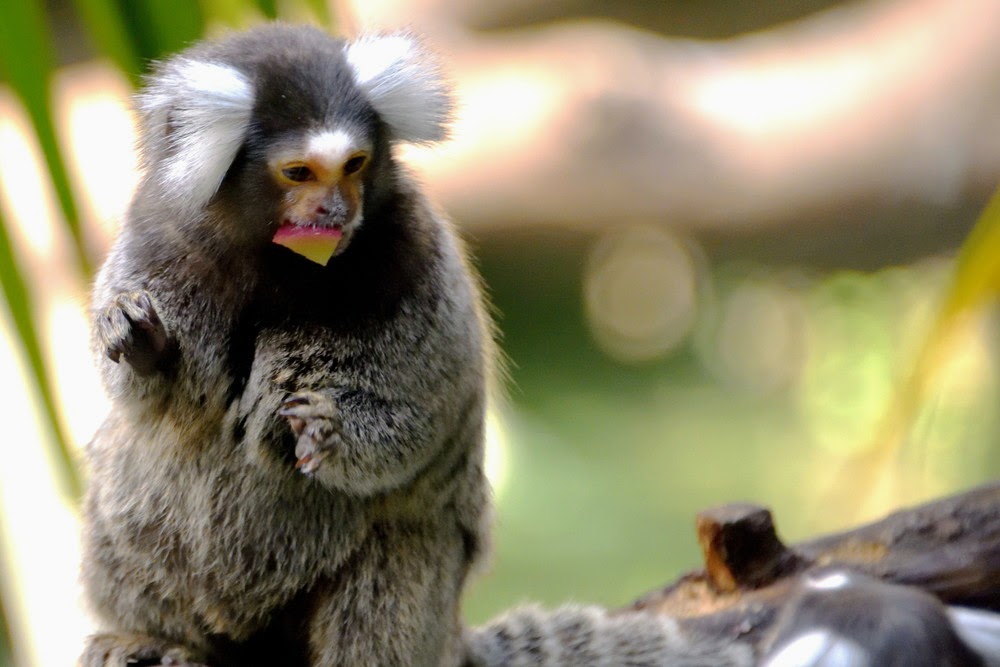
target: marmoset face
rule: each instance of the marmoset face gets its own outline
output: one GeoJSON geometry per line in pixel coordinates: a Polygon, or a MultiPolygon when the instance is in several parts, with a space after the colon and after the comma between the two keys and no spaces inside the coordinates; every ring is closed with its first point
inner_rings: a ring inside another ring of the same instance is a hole
{"type": "Polygon", "coordinates": [[[274,215],[278,233],[284,232],[288,238],[330,239],[333,244],[329,251],[333,254],[343,253],[363,221],[364,178],[371,161],[371,142],[348,130],[336,129],[323,129],[306,133],[291,141],[276,145],[269,151],[267,160],[268,172],[280,191],[274,215]]]}
{"type": "Polygon", "coordinates": [[[155,176],[156,205],[168,204],[188,229],[200,226],[206,240],[242,253],[266,247],[274,241],[321,265],[347,250],[371,211],[393,195],[396,175],[390,148],[391,142],[429,142],[441,139],[450,108],[444,84],[412,38],[405,35],[380,36],[349,43],[331,38],[319,31],[278,26],[271,31],[242,34],[218,44],[199,47],[159,69],[139,102],[145,128],[143,150],[147,173],[155,176]]]}
{"type": "Polygon", "coordinates": [[[327,58],[321,66],[304,60],[274,64],[256,75],[256,88],[260,89],[248,124],[245,141],[220,186],[215,205],[234,235],[247,234],[253,244],[277,243],[323,266],[334,256],[345,252],[365,220],[366,193],[378,193],[378,181],[387,178],[388,146],[387,133],[351,75],[343,55],[339,59],[327,58]]]}

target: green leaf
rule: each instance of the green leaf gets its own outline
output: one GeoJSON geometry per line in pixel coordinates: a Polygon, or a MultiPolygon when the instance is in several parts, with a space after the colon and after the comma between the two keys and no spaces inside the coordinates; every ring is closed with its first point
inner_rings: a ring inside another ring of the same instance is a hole
{"type": "Polygon", "coordinates": [[[1000,293],[1000,188],[998,188],[964,244],[959,254],[954,276],[942,314],[945,319],[964,310],[977,307],[987,301],[994,300],[1000,293]]]}
{"type": "Polygon", "coordinates": [[[837,478],[838,483],[850,479],[844,488],[867,490],[863,495],[854,494],[854,501],[873,503],[882,501],[878,494],[891,495],[897,482],[892,476],[892,462],[903,448],[932,387],[941,370],[954,354],[956,342],[965,325],[988,304],[995,303],[1000,292],[1000,188],[993,196],[959,251],[951,281],[928,333],[920,345],[908,373],[897,385],[890,403],[865,454],[850,462],[837,478]]]}
{"type": "Polygon", "coordinates": [[[213,24],[217,23],[229,26],[236,27],[243,25],[250,11],[254,10],[254,4],[245,0],[200,0],[201,9],[207,22],[213,24]]]}
{"type": "Polygon", "coordinates": [[[126,25],[131,28],[133,39],[140,57],[145,64],[181,50],[195,42],[202,36],[204,29],[204,16],[198,0],[115,0],[126,25]]]}
{"type": "Polygon", "coordinates": [[[868,446],[861,455],[845,463],[839,473],[831,478],[842,490],[825,493],[824,502],[852,507],[856,510],[877,507],[897,492],[900,481],[891,463],[905,445],[907,438],[936,379],[954,353],[956,340],[970,320],[987,304],[995,303],[1000,293],[1000,188],[991,199],[959,251],[951,281],[927,334],[917,351],[908,373],[896,385],[892,398],[868,446]]]}
{"type": "Polygon", "coordinates": [[[142,68],[140,56],[134,40],[126,25],[119,7],[114,0],[74,0],[74,4],[83,24],[91,39],[96,50],[110,58],[113,63],[129,77],[133,85],[138,85],[138,75],[142,68]]]}
{"type": "Polygon", "coordinates": [[[329,28],[331,25],[331,17],[327,0],[304,0],[305,4],[310,7],[315,16],[322,26],[329,28]]]}
{"type": "Polygon", "coordinates": [[[11,637],[6,619],[5,607],[6,605],[2,599],[0,599],[0,665],[14,665],[12,652],[11,637]]]}
{"type": "Polygon", "coordinates": [[[276,13],[280,19],[293,22],[300,22],[315,23],[328,30],[332,27],[332,20],[328,0],[287,0],[283,2],[274,2],[276,13]]]}
{"type": "Polygon", "coordinates": [[[276,19],[278,15],[276,0],[254,0],[254,3],[262,14],[269,19],[276,19]]]}
{"type": "Polygon", "coordinates": [[[959,251],[950,285],[929,332],[918,352],[909,375],[898,389],[883,446],[894,447],[893,443],[901,442],[904,432],[910,426],[940,370],[951,354],[954,338],[964,322],[982,306],[995,301],[1000,291],[1000,189],[995,193],[959,251]]]}
{"type": "Polygon", "coordinates": [[[64,158],[59,146],[51,113],[51,99],[50,88],[54,61],[44,17],[41,12],[40,4],[26,0],[7,0],[0,3],[0,69],[28,111],[44,156],[82,272],[87,278],[92,273],[92,266],[83,233],[79,215],[71,189],[64,158]]]}
{"type": "MultiPolygon", "coordinates": [[[[7,619],[9,615],[8,608],[9,604],[0,595],[0,665],[14,665],[13,656],[12,637],[7,619]]],[[[5,562],[7,557],[2,548],[0,548],[0,572],[8,571],[5,562]]],[[[3,524],[0,520],[0,537],[3,537],[3,524]]],[[[2,519],[2,513],[0,513],[0,519],[2,519]]]]}
{"type": "Polygon", "coordinates": [[[49,376],[33,317],[33,307],[30,295],[15,259],[4,219],[0,215],[0,284],[25,357],[31,370],[53,440],[57,460],[67,491],[74,497],[79,497],[81,486],[66,435],[62,428],[59,413],[49,380],[49,376]]]}

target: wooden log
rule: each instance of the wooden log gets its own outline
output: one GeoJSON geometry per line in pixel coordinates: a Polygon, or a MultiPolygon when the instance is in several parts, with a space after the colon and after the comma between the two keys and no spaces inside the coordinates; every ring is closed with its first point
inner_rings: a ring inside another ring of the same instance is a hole
{"type": "Polygon", "coordinates": [[[787,601],[799,576],[815,568],[835,566],[857,571],[889,582],[922,588],[947,603],[1000,611],[1000,482],[994,482],[963,493],[896,512],[881,520],[851,530],[814,539],[788,547],[778,538],[769,510],[749,504],[726,505],[704,511],[697,517],[697,533],[704,553],[705,567],[684,575],[661,590],[651,592],[627,607],[631,610],[650,610],[672,616],[693,636],[749,641],[757,646],[766,636],[779,610],[787,601]]]}

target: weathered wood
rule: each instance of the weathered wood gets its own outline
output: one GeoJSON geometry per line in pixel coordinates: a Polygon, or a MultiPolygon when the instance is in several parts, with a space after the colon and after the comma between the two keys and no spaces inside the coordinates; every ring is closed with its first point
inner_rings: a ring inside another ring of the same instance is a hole
{"type": "Polygon", "coordinates": [[[677,618],[683,628],[694,636],[748,640],[755,644],[763,639],[800,575],[813,568],[837,565],[894,583],[916,586],[949,603],[1000,611],[1000,481],[967,492],[895,512],[880,521],[786,547],[777,537],[769,510],[758,506],[741,504],[710,509],[698,515],[697,530],[705,558],[705,568],[685,574],[675,582],[636,601],[629,609],[653,610],[677,618]]]}
{"type": "Polygon", "coordinates": [[[734,592],[740,589],[755,589],[769,584],[784,573],[801,569],[800,559],[787,549],[777,536],[770,511],[764,507],[748,504],[729,504],[701,512],[697,517],[696,529],[705,560],[707,579],[717,592],[724,593],[734,592]]]}

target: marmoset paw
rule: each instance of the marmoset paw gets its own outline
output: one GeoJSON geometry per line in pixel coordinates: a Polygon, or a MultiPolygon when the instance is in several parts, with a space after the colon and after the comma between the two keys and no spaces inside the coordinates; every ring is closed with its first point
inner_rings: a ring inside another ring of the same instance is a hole
{"type": "Polygon", "coordinates": [[[318,392],[302,391],[290,395],[283,402],[277,414],[288,419],[289,424],[297,438],[295,453],[297,460],[296,466],[303,474],[312,475],[318,470],[326,458],[336,453],[341,441],[339,411],[333,400],[328,396],[318,392]]]}
{"type": "Polygon", "coordinates": [[[155,309],[148,293],[144,291],[122,293],[117,296],[112,304],[103,310],[96,319],[96,330],[107,356],[117,364],[122,357],[139,375],[148,375],[163,367],[173,348],[172,343],[155,309]]]}
{"type": "Polygon", "coordinates": [[[135,635],[98,634],[88,638],[86,647],[80,661],[80,667],[208,667],[202,663],[197,661],[187,649],[172,645],[167,642],[151,637],[135,635]]]}

